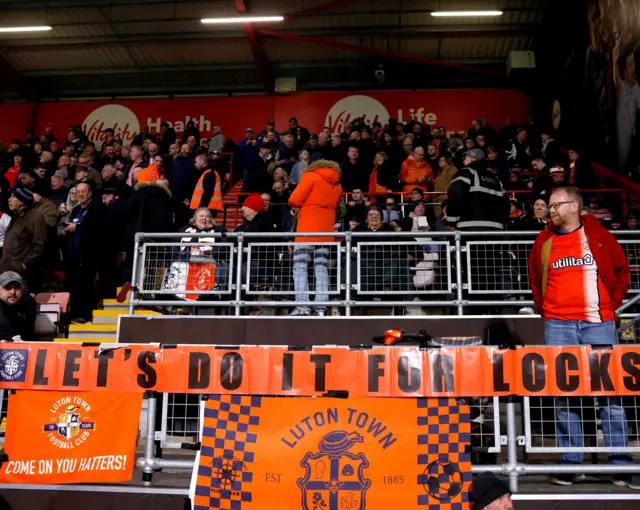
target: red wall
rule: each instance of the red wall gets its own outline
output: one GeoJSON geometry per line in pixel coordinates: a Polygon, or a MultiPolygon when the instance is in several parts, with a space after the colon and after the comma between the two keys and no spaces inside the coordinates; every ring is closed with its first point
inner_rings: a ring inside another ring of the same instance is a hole
{"type": "MultiPolygon", "coordinates": [[[[101,143],[103,129],[115,126],[117,134],[129,142],[144,124],[150,124],[152,132],[157,132],[161,121],[169,121],[180,134],[188,117],[196,120],[204,137],[210,137],[213,125],[220,125],[226,135],[238,141],[243,137],[246,127],[262,130],[268,120],[275,120],[277,130],[287,130],[289,116],[296,116],[300,125],[307,127],[311,132],[318,132],[327,124],[336,132],[341,132],[345,122],[362,114],[369,123],[378,120],[384,125],[390,116],[403,121],[410,112],[416,119],[431,126],[445,125],[447,129],[456,131],[469,129],[473,117],[485,117],[494,126],[502,126],[507,116],[515,123],[523,122],[528,114],[528,100],[526,94],[512,90],[427,90],[422,91],[326,92],[303,93],[291,96],[257,96],[140,100],[63,102],[39,104],[36,117],[36,132],[41,133],[49,124],[60,141],[66,138],[67,127],[72,124],[83,124],[90,139],[101,143]]],[[[9,119],[1,125],[3,138],[23,137],[30,122],[30,109],[22,105],[0,105],[0,119],[9,119]]]]}
{"type": "Polygon", "coordinates": [[[18,139],[22,140],[26,139],[26,131],[30,128],[33,109],[33,103],[20,103],[18,104],[6,104],[0,105],[0,140],[7,148],[13,139],[18,139]]]}

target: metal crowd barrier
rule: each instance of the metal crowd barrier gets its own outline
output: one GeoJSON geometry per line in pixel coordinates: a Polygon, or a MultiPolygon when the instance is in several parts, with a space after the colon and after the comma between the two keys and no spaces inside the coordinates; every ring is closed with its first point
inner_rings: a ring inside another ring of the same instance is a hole
{"type": "MultiPolygon", "coordinates": [[[[266,233],[188,234],[189,242],[181,240],[186,235],[177,233],[136,234],[130,310],[142,306],[201,307],[227,307],[236,315],[257,308],[291,308],[297,305],[331,307],[347,317],[370,307],[400,307],[400,313],[408,307],[444,307],[439,313],[463,315],[468,309],[489,308],[518,308],[532,305],[528,273],[528,256],[538,232],[451,232],[421,231],[417,232],[266,233]],[[294,238],[322,238],[322,242],[294,242],[294,238]]],[[[635,231],[616,231],[616,235],[629,261],[631,269],[630,295],[640,293],[640,241],[635,231]]]]}
{"type": "MultiPolygon", "coordinates": [[[[529,475],[546,475],[578,472],[593,475],[606,475],[618,473],[640,473],[640,464],[627,465],[603,463],[584,464],[577,466],[559,464],[559,449],[550,447],[546,448],[537,448],[533,445],[536,440],[536,433],[532,427],[531,414],[531,404],[525,399],[495,397],[490,399],[479,399],[480,402],[467,402],[471,407],[478,406],[484,422],[493,424],[493,430],[476,432],[472,429],[472,451],[496,454],[492,463],[472,465],[473,473],[490,472],[508,476],[511,490],[517,494],[519,477],[529,475]],[[554,454],[551,458],[547,455],[542,462],[533,464],[529,462],[528,453],[541,453],[554,454]],[[501,425],[505,424],[505,435],[501,434],[501,425]],[[503,445],[506,450],[506,456],[501,454],[503,445]],[[474,435],[478,438],[474,447],[474,435]]],[[[143,470],[143,485],[151,486],[153,473],[162,469],[183,469],[191,471],[196,460],[188,459],[173,460],[156,455],[155,443],[158,439],[156,432],[156,419],[158,394],[151,391],[148,395],[148,408],[146,418],[145,451],[143,456],[137,459],[137,467],[143,470]]],[[[572,451],[617,453],[624,452],[638,452],[640,448],[636,445],[625,448],[610,448],[586,445],[582,448],[573,448],[572,451]]],[[[636,398],[632,396],[633,406],[628,402],[625,406],[627,410],[627,422],[637,425],[637,418],[629,419],[630,410],[637,416],[636,398]]],[[[638,441],[638,432],[636,428],[629,436],[629,443],[638,441]]],[[[200,441],[199,432],[195,432],[190,443],[196,444],[200,441]]],[[[198,420],[196,431],[199,431],[199,422],[202,418],[203,407],[199,407],[198,420]]],[[[544,435],[554,436],[555,431],[544,431],[544,435]]],[[[193,403],[201,398],[197,395],[191,395],[193,403]]],[[[182,446],[193,451],[194,447],[183,443],[182,446]]],[[[585,437],[587,437],[587,423],[585,423],[585,437]]]]}

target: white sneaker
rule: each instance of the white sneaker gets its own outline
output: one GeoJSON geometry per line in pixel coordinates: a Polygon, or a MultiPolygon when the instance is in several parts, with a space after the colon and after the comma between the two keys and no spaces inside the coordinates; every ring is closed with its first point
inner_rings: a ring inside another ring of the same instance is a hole
{"type": "Polygon", "coordinates": [[[309,316],[310,314],[311,313],[307,310],[302,309],[298,308],[296,308],[291,312],[290,311],[289,316],[309,316]]]}
{"type": "Polygon", "coordinates": [[[313,315],[323,317],[327,314],[326,313],[323,309],[322,311],[316,311],[318,310],[314,311],[313,315]]]}

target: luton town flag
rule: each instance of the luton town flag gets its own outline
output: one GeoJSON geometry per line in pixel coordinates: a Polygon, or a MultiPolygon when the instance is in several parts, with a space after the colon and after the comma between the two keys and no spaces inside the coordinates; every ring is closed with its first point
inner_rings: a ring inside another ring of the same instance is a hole
{"type": "Polygon", "coordinates": [[[469,409],[452,399],[336,398],[283,398],[229,395],[213,395],[205,402],[201,447],[192,478],[190,495],[194,510],[243,510],[277,508],[281,510],[388,510],[394,508],[410,509],[465,510],[469,507],[468,491],[471,481],[469,409]]]}

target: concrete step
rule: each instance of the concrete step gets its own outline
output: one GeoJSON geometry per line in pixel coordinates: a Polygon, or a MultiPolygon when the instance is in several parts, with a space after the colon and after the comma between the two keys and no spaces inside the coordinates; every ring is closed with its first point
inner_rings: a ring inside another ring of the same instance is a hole
{"type": "Polygon", "coordinates": [[[113,337],[115,340],[117,333],[117,324],[96,324],[88,323],[86,324],[69,324],[69,338],[98,338],[113,337]]]}
{"type": "Polygon", "coordinates": [[[102,301],[103,308],[106,310],[124,310],[128,311],[129,307],[129,303],[128,299],[121,303],[117,302],[116,299],[106,299],[102,301]]]}
{"type": "MultiPolygon", "coordinates": [[[[122,309],[108,308],[110,309],[96,310],[93,311],[93,324],[117,324],[118,317],[122,315],[128,315],[128,309],[122,309]]],[[[140,316],[160,316],[161,313],[149,310],[135,310],[133,315],[140,316]]]]}
{"type": "Polygon", "coordinates": [[[116,343],[116,338],[114,335],[113,337],[103,336],[104,337],[88,338],[90,337],[59,338],[55,338],[53,342],[64,343],[83,343],[87,342],[94,343],[116,343]]]}

